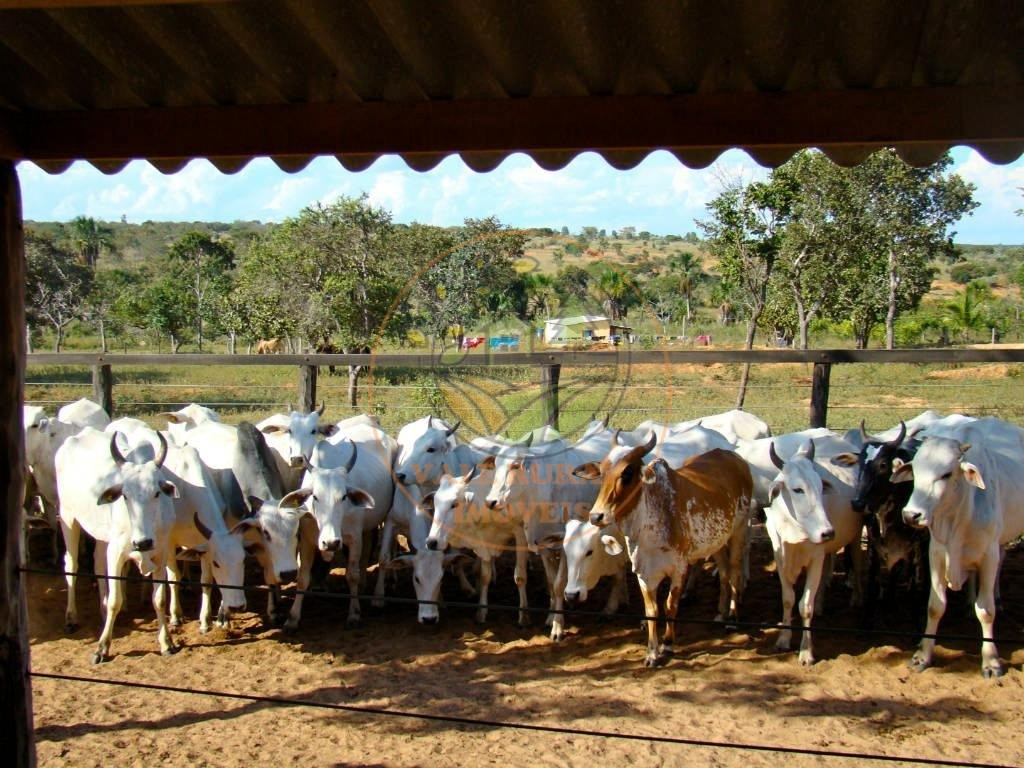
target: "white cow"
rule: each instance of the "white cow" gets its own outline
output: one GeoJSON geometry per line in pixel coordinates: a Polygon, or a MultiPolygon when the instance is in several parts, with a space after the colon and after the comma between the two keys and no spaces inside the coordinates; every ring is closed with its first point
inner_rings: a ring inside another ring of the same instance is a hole
{"type": "Polygon", "coordinates": [[[323,402],[319,408],[306,414],[295,411],[285,414],[275,414],[259,422],[256,426],[266,437],[268,445],[274,453],[278,464],[278,469],[287,491],[295,490],[299,487],[315,446],[322,437],[329,437],[337,432],[336,425],[319,423],[326,407],[323,402]]]}
{"type": "MultiPolygon", "coordinates": [[[[226,522],[226,504],[194,446],[169,445],[162,468],[178,489],[180,495],[174,499],[175,521],[170,534],[173,547],[186,549],[200,556],[202,595],[200,613],[200,632],[206,634],[210,628],[212,581],[217,581],[223,599],[217,618],[218,626],[227,626],[231,611],[245,610],[244,571],[245,552],[241,532],[229,532],[226,522]]],[[[118,419],[108,426],[107,432],[111,433],[111,427],[125,429],[111,434],[123,436],[127,449],[125,456],[136,462],[151,459],[160,439],[156,431],[141,423],[134,425],[128,419],[118,419]]],[[[170,582],[170,618],[172,626],[178,626],[183,620],[178,583],[181,575],[176,556],[166,565],[170,582]]]]}
{"type": "Polygon", "coordinates": [[[974,610],[982,630],[982,672],[985,677],[998,677],[1005,673],[992,637],[996,610],[995,593],[998,580],[1002,547],[1024,533],[1024,478],[1019,467],[1024,450],[1024,429],[997,419],[987,418],[965,423],[943,435],[927,435],[910,463],[895,461],[892,482],[914,482],[912,494],[903,511],[904,520],[911,525],[930,529],[929,562],[931,581],[925,636],[909,665],[919,671],[931,666],[935,642],[934,635],[946,608],[946,589],[962,589],[971,570],[978,571],[978,587],[974,610]]]}
{"type": "Polygon", "coordinates": [[[442,464],[457,472],[460,471],[453,460],[453,453],[460,443],[454,435],[460,424],[450,425],[442,419],[428,416],[405,425],[399,432],[397,438],[397,453],[394,464],[395,482],[405,485],[418,484],[425,489],[437,487],[440,480],[442,464]]]}
{"type": "Polygon", "coordinates": [[[87,426],[102,430],[110,423],[110,417],[100,405],[86,398],[82,398],[60,408],[57,413],[57,420],[83,428],[87,426]]]}
{"type": "Polygon", "coordinates": [[[811,627],[821,583],[826,557],[847,546],[852,546],[855,577],[852,604],[861,604],[861,562],[860,539],[863,526],[862,516],[851,505],[855,490],[855,468],[831,465],[824,466],[815,461],[815,443],[808,440],[795,455],[783,461],[771,446],[769,455],[777,470],[769,490],[769,503],[765,510],[767,531],[771,540],[782,592],[783,626],[775,647],[780,650],[789,650],[792,636],[791,624],[795,595],[794,586],[802,571],[806,570],[805,584],[800,604],[803,627],[799,656],[800,664],[814,664],[811,627]]]}
{"type": "Polygon", "coordinates": [[[167,430],[172,442],[178,445],[187,445],[186,433],[199,425],[209,421],[220,422],[220,418],[216,411],[207,407],[195,403],[191,403],[176,411],[159,413],[158,416],[165,418],[169,424],[167,430]]]}
{"type": "Polygon", "coordinates": [[[617,612],[620,606],[628,603],[628,591],[625,577],[628,564],[625,548],[625,537],[614,524],[602,528],[585,521],[572,519],[566,523],[563,545],[567,574],[564,596],[567,604],[571,606],[578,602],[586,602],[589,593],[604,576],[612,577],[612,586],[602,613],[609,616],[617,612]]]}
{"type": "Polygon", "coordinates": [[[526,570],[528,550],[525,530],[521,519],[507,508],[494,509],[483,502],[492,484],[487,473],[481,474],[475,465],[465,475],[454,476],[443,470],[437,490],[425,496],[421,504],[433,518],[426,542],[427,549],[443,553],[451,546],[470,548],[480,560],[479,594],[476,621],[482,624],[487,618],[489,585],[493,577],[493,561],[512,544],[516,559],[515,580],[519,593],[519,623],[521,627],[529,623],[528,601],[526,591],[526,570]]]}
{"type": "Polygon", "coordinates": [[[828,464],[833,456],[844,453],[856,453],[855,447],[834,432],[826,428],[813,428],[802,431],[748,441],[741,441],[735,451],[750,464],[754,485],[754,505],[758,510],[770,504],[769,491],[778,473],[777,466],[771,457],[772,452],[785,461],[799,450],[810,440],[814,443],[816,461],[820,464],[828,464]]]}
{"type": "MultiPolygon", "coordinates": [[[[329,562],[344,545],[348,551],[346,575],[350,596],[347,626],[358,626],[361,619],[359,600],[363,537],[380,526],[391,506],[394,489],[391,467],[395,443],[387,435],[372,427],[349,430],[345,440],[337,443],[330,439],[321,442],[315,447],[301,488],[293,493],[303,499],[316,524],[299,528],[300,564],[297,593],[285,628],[295,630],[300,620],[304,593],[310,584],[312,563],[318,549],[322,557],[329,562]]],[[[383,589],[383,570],[377,582],[383,589]]]]}
{"type": "MultiPolygon", "coordinates": [[[[96,540],[98,549],[105,549],[105,565],[100,566],[97,576],[109,575],[106,602],[106,619],[93,660],[95,664],[108,658],[115,619],[123,603],[124,585],[120,579],[129,560],[134,560],[143,574],[161,573],[174,556],[170,533],[176,519],[172,502],[179,490],[169,479],[162,466],[167,453],[167,442],[160,436],[160,446],[153,460],[140,463],[128,462],[117,448],[117,437],[88,427],[79,434],[69,437],[57,452],[56,459],[60,516],[66,544],[65,567],[67,572],[68,598],[66,617],[67,628],[72,631],[78,623],[75,596],[75,576],[78,570],[78,547],[80,531],[84,530],[96,540]]],[[[158,620],[158,641],[161,652],[167,655],[175,650],[167,625],[163,602],[163,584],[153,589],[153,606],[158,620]]]]}

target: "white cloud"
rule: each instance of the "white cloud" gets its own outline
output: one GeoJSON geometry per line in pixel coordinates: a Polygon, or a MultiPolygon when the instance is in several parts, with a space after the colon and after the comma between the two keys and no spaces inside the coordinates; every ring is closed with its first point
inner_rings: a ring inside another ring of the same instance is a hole
{"type": "Polygon", "coordinates": [[[216,192],[224,183],[225,178],[206,161],[192,161],[183,170],[171,175],[163,174],[148,164],[144,164],[139,173],[138,182],[142,188],[129,212],[134,218],[160,220],[195,217],[200,211],[211,209],[217,197],[216,192]]]}
{"type": "Polygon", "coordinates": [[[368,194],[368,200],[371,205],[390,210],[395,217],[401,217],[406,203],[406,183],[407,173],[400,171],[390,171],[379,174],[368,194]]]}
{"type": "Polygon", "coordinates": [[[313,179],[299,176],[294,176],[285,179],[271,189],[271,198],[261,209],[269,210],[279,214],[288,214],[302,205],[301,199],[308,196],[314,183],[313,179]]]}
{"type": "Polygon", "coordinates": [[[1024,185],[1024,163],[1019,161],[1009,166],[1001,166],[990,164],[979,153],[971,151],[965,161],[952,169],[962,177],[977,186],[975,198],[992,213],[1001,215],[1013,212],[1024,205],[1021,189],[1024,185]]]}

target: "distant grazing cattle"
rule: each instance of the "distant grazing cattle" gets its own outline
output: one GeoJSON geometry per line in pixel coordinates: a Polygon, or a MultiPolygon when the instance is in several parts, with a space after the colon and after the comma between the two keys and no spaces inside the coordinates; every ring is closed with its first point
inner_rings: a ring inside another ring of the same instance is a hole
{"type": "Polygon", "coordinates": [[[284,341],[278,337],[271,339],[262,339],[258,341],[255,348],[256,354],[272,354],[284,352],[284,341]]]}

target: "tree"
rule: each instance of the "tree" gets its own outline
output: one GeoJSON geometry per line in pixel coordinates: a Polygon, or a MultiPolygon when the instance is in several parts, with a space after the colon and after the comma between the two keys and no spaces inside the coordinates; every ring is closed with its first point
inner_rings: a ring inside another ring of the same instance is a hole
{"type": "Polygon", "coordinates": [[[81,264],[94,269],[102,250],[111,248],[113,243],[113,230],[109,227],[96,221],[92,217],[78,216],[70,222],[68,237],[81,264]]]}
{"type": "Polygon", "coordinates": [[[561,301],[556,287],[554,278],[550,275],[538,272],[523,275],[523,280],[527,297],[526,318],[531,319],[542,318],[546,320],[557,314],[561,306],[561,301]]]}
{"type": "Polygon", "coordinates": [[[221,298],[227,294],[231,287],[230,271],[234,266],[235,256],[233,248],[229,242],[213,238],[208,234],[194,231],[185,234],[170,247],[167,256],[168,266],[189,296],[190,314],[195,324],[195,336],[199,351],[203,352],[204,331],[206,323],[216,318],[221,298]]]}
{"type": "Polygon", "coordinates": [[[596,284],[592,284],[592,290],[601,303],[603,310],[612,322],[617,322],[627,316],[627,308],[626,299],[629,290],[629,286],[620,270],[606,266],[599,274],[596,284]]]}
{"type": "Polygon", "coordinates": [[[669,277],[674,283],[685,304],[685,311],[683,315],[682,337],[686,337],[686,325],[692,317],[692,303],[696,289],[704,280],[705,274],[702,268],[702,260],[697,254],[681,251],[669,257],[666,265],[669,277]]]}
{"type": "Polygon", "coordinates": [[[137,271],[122,269],[108,269],[95,271],[92,288],[84,303],[82,316],[84,321],[94,323],[100,338],[100,348],[103,353],[108,351],[109,332],[122,330],[123,320],[128,316],[123,312],[127,295],[144,290],[143,275],[137,271]]]}
{"type": "Polygon", "coordinates": [[[52,239],[40,236],[26,230],[24,242],[26,265],[26,284],[25,288],[26,316],[29,325],[49,324],[55,332],[54,351],[59,353],[62,348],[67,327],[74,321],[82,317],[85,300],[91,288],[93,277],[91,270],[78,262],[75,255],[58,247],[52,239]]]}
{"type": "Polygon", "coordinates": [[[147,326],[169,337],[172,354],[177,354],[182,344],[191,338],[191,333],[195,326],[195,317],[188,290],[174,275],[165,275],[148,287],[143,296],[142,306],[147,326]]]}
{"type": "Polygon", "coordinates": [[[955,299],[947,302],[945,306],[945,315],[953,329],[960,335],[962,343],[968,343],[971,331],[984,331],[988,326],[986,301],[991,298],[991,291],[984,283],[974,282],[967,285],[962,293],[958,294],[955,299]]]}
{"type": "MultiPolygon", "coordinates": [[[[719,268],[724,281],[736,286],[736,299],[747,309],[746,349],[752,349],[758,321],[766,306],[768,287],[782,243],[783,232],[791,214],[798,188],[792,175],[780,168],[774,171],[767,182],[753,182],[747,185],[732,182],[706,206],[711,218],[696,222],[706,236],[708,249],[719,259],[719,268]]],[[[751,366],[744,364],[736,407],[742,409],[751,366]]]]}
{"type": "MultiPolygon", "coordinates": [[[[884,275],[886,342],[887,349],[894,348],[894,322],[901,311],[915,307],[930,287],[933,275],[929,262],[952,249],[952,225],[979,205],[973,198],[974,186],[965,182],[957,174],[946,174],[953,161],[948,151],[934,164],[921,168],[908,167],[891,149],[883,149],[873,154],[854,171],[853,177],[863,204],[865,231],[869,247],[882,262],[878,266],[884,275]]],[[[858,341],[866,344],[868,338],[864,334],[858,341]]]]}
{"type": "Polygon", "coordinates": [[[418,235],[409,242],[413,257],[423,270],[414,287],[416,301],[422,320],[428,325],[437,341],[444,346],[448,329],[454,329],[454,341],[460,347],[466,327],[482,319],[500,314],[504,305],[503,294],[518,280],[513,266],[516,260],[522,258],[526,235],[502,225],[498,219],[491,217],[482,220],[466,219],[463,227],[455,231],[419,226],[418,235]]]}

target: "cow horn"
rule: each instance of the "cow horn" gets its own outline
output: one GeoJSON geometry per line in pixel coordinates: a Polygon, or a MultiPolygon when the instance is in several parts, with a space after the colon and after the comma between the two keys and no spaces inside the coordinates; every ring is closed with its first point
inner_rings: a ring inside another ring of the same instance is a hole
{"type": "Polygon", "coordinates": [[[522,445],[528,449],[532,444],[534,436],[532,430],[527,436],[522,445]]]}
{"type": "Polygon", "coordinates": [[[464,482],[468,483],[472,481],[478,474],[478,468],[476,464],[474,464],[463,478],[464,482]]]}
{"type": "Polygon", "coordinates": [[[613,446],[617,446],[621,445],[620,434],[622,430],[618,428],[613,435],[612,444],[613,446]]]}
{"type": "Polygon", "coordinates": [[[158,431],[157,434],[160,444],[160,446],[154,461],[156,467],[161,468],[167,456],[168,450],[168,444],[162,433],[158,431]]]}
{"type": "Polygon", "coordinates": [[[892,441],[887,444],[889,446],[893,448],[898,448],[903,441],[906,436],[906,429],[905,422],[901,420],[900,423],[900,430],[896,438],[892,441]]]}
{"type": "Polygon", "coordinates": [[[432,429],[432,415],[428,415],[427,427],[428,429],[432,429]]]}
{"type": "Polygon", "coordinates": [[[461,420],[456,422],[454,426],[449,429],[445,431],[445,437],[451,437],[459,427],[461,424],[461,420]]]}
{"type": "Polygon", "coordinates": [[[325,400],[322,400],[320,406],[316,411],[316,412],[318,416],[322,416],[325,410],[325,406],[326,404],[325,400]]]}
{"type": "Polygon", "coordinates": [[[781,471],[784,467],[784,461],[780,458],[775,449],[774,442],[773,440],[769,445],[769,456],[773,464],[781,471]]]}
{"type": "Polygon", "coordinates": [[[867,432],[865,426],[866,422],[863,418],[860,424],[860,434],[862,442],[865,444],[871,439],[869,434],[867,432]]]}
{"type": "Polygon", "coordinates": [[[351,456],[345,466],[346,472],[350,472],[353,468],[356,462],[358,451],[356,443],[349,438],[348,440],[352,445],[352,452],[351,456]]]}
{"type": "Polygon", "coordinates": [[[815,454],[816,446],[812,438],[809,442],[808,447],[806,451],[806,457],[809,461],[813,461],[815,454]]]}
{"type": "Polygon", "coordinates": [[[121,453],[117,445],[117,437],[118,433],[115,431],[110,440],[110,454],[116,465],[119,467],[126,463],[126,459],[121,453]]]}
{"type": "Polygon", "coordinates": [[[611,413],[609,412],[602,421],[602,426],[603,428],[607,428],[609,424],[611,415],[611,413]]]}
{"type": "Polygon", "coordinates": [[[198,512],[195,511],[193,521],[196,528],[205,539],[209,540],[213,534],[212,530],[203,524],[199,517],[198,512]]]}
{"type": "Polygon", "coordinates": [[[645,444],[641,447],[644,449],[641,456],[645,456],[653,450],[657,443],[657,436],[652,429],[650,436],[645,444]]]}

